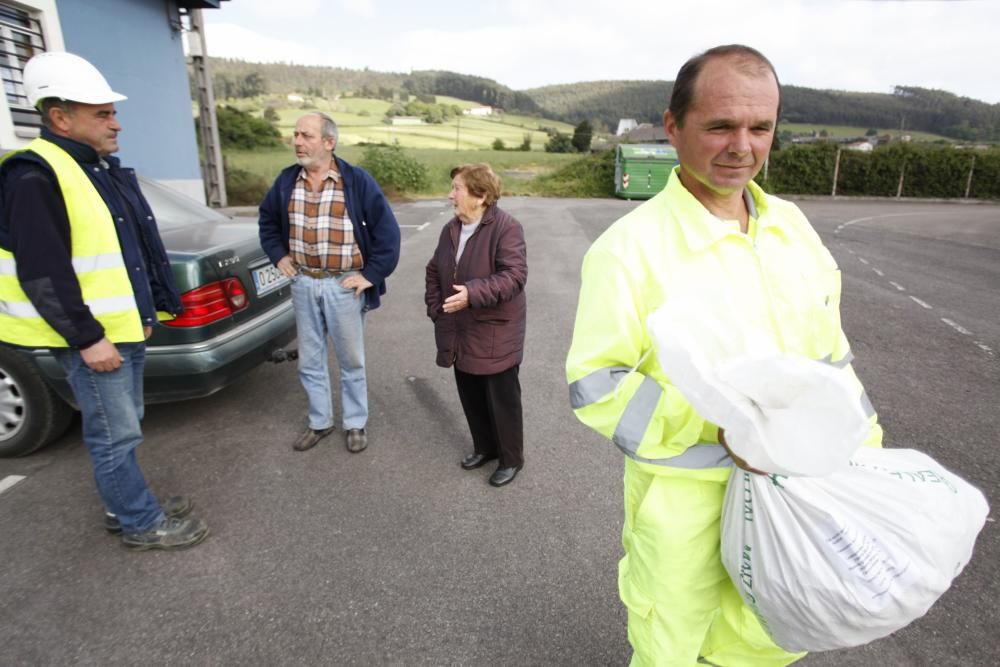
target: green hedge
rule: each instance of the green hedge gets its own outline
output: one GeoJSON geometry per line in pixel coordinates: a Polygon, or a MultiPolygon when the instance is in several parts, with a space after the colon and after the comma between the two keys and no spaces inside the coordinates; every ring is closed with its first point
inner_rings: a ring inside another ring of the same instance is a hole
{"type": "MultiPolygon", "coordinates": [[[[964,198],[970,167],[974,164],[970,198],[1000,199],[1000,148],[977,150],[944,146],[930,146],[907,144],[891,144],[868,153],[842,149],[837,182],[837,194],[849,196],[896,196],[901,172],[903,176],[902,197],[964,198]]],[[[766,174],[762,171],[756,179],[769,193],[830,195],[838,146],[828,141],[815,144],[792,146],[772,152],[766,174]]]]}

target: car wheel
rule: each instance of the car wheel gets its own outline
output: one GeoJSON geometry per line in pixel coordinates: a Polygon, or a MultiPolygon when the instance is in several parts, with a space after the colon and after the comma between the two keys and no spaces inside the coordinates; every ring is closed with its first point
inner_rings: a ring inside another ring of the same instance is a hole
{"type": "Polygon", "coordinates": [[[10,457],[27,455],[52,441],[64,433],[73,416],[74,410],[60,398],[48,385],[29,357],[14,349],[0,346],[0,457],[10,457]]]}

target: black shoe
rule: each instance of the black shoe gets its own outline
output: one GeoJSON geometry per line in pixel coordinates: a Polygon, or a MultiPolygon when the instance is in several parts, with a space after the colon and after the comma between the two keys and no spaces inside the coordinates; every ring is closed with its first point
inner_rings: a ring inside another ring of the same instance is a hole
{"type": "Polygon", "coordinates": [[[309,449],[316,445],[321,440],[334,430],[332,426],[325,429],[317,430],[309,428],[299,437],[293,445],[293,449],[297,451],[304,451],[309,449]]]}
{"type": "MultiPolygon", "coordinates": [[[[182,518],[190,513],[193,508],[193,501],[189,498],[185,496],[172,496],[158,499],[161,508],[165,516],[171,518],[182,518]]],[[[105,512],[104,519],[104,527],[110,534],[119,534],[123,531],[117,516],[109,512],[105,512]]]]}
{"type": "Polygon", "coordinates": [[[122,542],[128,548],[134,550],[144,550],[157,549],[166,550],[181,549],[193,546],[202,541],[208,534],[209,530],[207,525],[202,519],[188,518],[165,518],[158,524],[144,533],[127,534],[122,535],[122,542]]]}
{"type": "Polygon", "coordinates": [[[346,433],[346,446],[348,450],[353,453],[357,453],[363,451],[368,445],[365,429],[349,429],[346,433]]]}
{"type": "Polygon", "coordinates": [[[471,470],[476,469],[484,465],[488,462],[496,459],[496,457],[487,457],[481,454],[474,453],[464,457],[459,465],[465,470],[471,470]]]}
{"type": "Polygon", "coordinates": [[[496,487],[500,487],[510,483],[516,476],[519,471],[523,468],[524,464],[505,468],[499,468],[493,473],[489,479],[489,484],[496,487]]]}

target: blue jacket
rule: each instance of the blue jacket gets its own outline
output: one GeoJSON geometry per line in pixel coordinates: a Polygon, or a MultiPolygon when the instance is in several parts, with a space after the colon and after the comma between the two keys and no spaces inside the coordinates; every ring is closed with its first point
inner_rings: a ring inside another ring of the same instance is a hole
{"type": "MultiPolygon", "coordinates": [[[[84,348],[102,339],[105,333],[84,302],[72,264],[69,220],[55,174],[41,157],[31,152],[21,152],[7,159],[0,168],[0,245],[14,253],[19,282],[38,312],[71,346],[84,348]]],[[[102,160],[91,146],[55,134],[43,127],[40,137],[57,145],[71,155],[88,175],[113,216],[123,256],[131,281],[142,323],[150,327],[157,321],[156,310],[178,315],[182,308],[167,254],[160,238],[153,214],[140,189],[133,169],[122,168],[117,157],[107,156],[102,160]]]]}
{"type": "MultiPolygon", "coordinates": [[[[372,310],[380,306],[380,296],[386,292],[385,280],[394,270],[399,260],[400,236],[399,226],[385,197],[372,176],[362,169],[351,165],[338,157],[334,156],[343,181],[347,210],[353,226],[354,236],[364,262],[361,274],[374,286],[365,291],[365,310],[372,310]]],[[[274,265],[289,254],[289,222],[288,207],[296,179],[302,168],[297,163],[282,170],[259,207],[259,234],[261,246],[274,265]]]]}

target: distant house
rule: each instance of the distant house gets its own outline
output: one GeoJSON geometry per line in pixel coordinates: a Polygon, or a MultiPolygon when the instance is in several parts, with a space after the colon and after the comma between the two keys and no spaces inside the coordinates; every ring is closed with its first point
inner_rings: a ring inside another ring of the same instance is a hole
{"type": "Polygon", "coordinates": [[[295,103],[300,103],[304,102],[304,97],[297,94],[291,93],[286,96],[287,101],[295,103]]]}
{"type": "Polygon", "coordinates": [[[637,128],[639,123],[633,118],[620,118],[617,129],[615,133],[616,136],[622,136],[637,128]]]}
{"type": "Polygon", "coordinates": [[[462,113],[465,115],[478,116],[489,116],[494,114],[494,108],[490,106],[478,106],[480,107],[475,107],[464,109],[462,113]]]}
{"type": "Polygon", "coordinates": [[[643,123],[624,135],[624,140],[628,143],[669,143],[664,129],[662,125],[653,126],[651,123],[643,123]]]}
{"type": "Polygon", "coordinates": [[[873,144],[866,139],[860,139],[847,142],[842,145],[844,149],[865,152],[872,152],[874,148],[873,144]]]}
{"type": "Polygon", "coordinates": [[[111,87],[129,98],[115,105],[123,128],[119,155],[124,163],[147,176],[202,202],[206,201],[192,114],[192,104],[183,41],[182,11],[190,9],[217,9],[222,0],[73,0],[0,0],[0,49],[3,53],[2,76],[5,92],[0,112],[0,152],[21,147],[38,135],[41,116],[28,104],[22,81],[23,67],[32,56],[43,51],[68,51],[86,58],[103,73],[111,87]]]}
{"type": "Polygon", "coordinates": [[[424,118],[417,116],[386,116],[383,122],[387,124],[396,126],[411,125],[420,125],[425,124],[424,118]]]}

